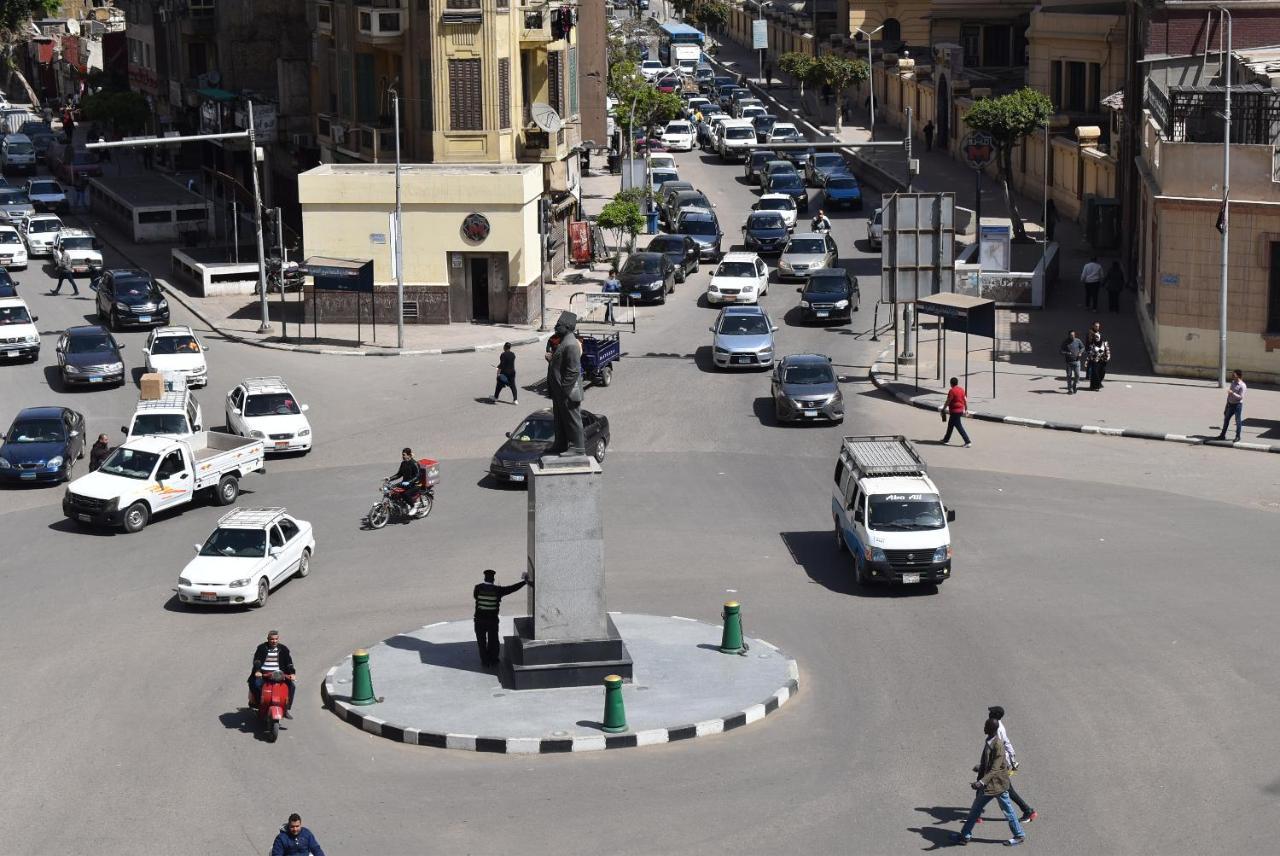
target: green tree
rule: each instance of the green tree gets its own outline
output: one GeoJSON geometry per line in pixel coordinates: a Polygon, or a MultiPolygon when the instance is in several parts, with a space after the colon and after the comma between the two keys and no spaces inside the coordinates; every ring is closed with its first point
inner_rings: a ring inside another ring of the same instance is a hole
{"type": "Polygon", "coordinates": [[[610,95],[616,99],[615,119],[624,136],[632,133],[633,114],[635,126],[647,131],[659,124],[664,124],[681,114],[683,102],[677,94],[660,92],[643,78],[634,62],[626,61],[610,67],[608,86],[610,95]]]}
{"type": "Polygon", "coordinates": [[[61,7],[61,0],[0,0],[0,53],[10,78],[17,80],[26,92],[31,104],[35,105],[39,103],[39,99],[25,76],[18,67],[15,57],[15,50],[17,46],[26,42],[32,30],[32,17],[45,18],[55,15],[61,7]]]}
{"type": "Polygon", "coordinates": [[[151,112],[144,96],[136,92],[124,91],[104,91],[82,96],[80,103],[81,114],[86,120],[109,126],[118,136],[129,135],[145,130],[151,117],[151,112]]]}
{"type": "Polygon", "coordinates": [[[799,96],[802,102],[804,98],[804,87],[806,82],[811,82],[816,63],[813,57],[807,54],[798,52],[789,52],[781,55],[778,60],[778,68],[796,80],[799,86],[799,96]]]}
{"type": "Polygon", "coordinates": [[[836,120],[837,131],[842,129],[843,108],[847,88],[853,84],[866,80],[870,74],[866,61],[849,59],[829,53],[821,56],[813,65],[811,72],[813,82],[831,87],[835,94],[836,120]]]}
{"type": "Polygon", "coordinates": [[[1048,96],[1029,86],[1015,92],[994,98],[980,100],[974,103],[964,120],[970,128],[990,134],[995,147],[999,173],[1004,196],[1016,239],[1026,240],[1026,231],[1011,189],[1012,163],[1012,152],[1022,139],[1035,130],[1046,126],[1053,111],[1053,104],[1048,96]]]}
{"type": "Polygon", "coordinates": [[[619,193],[603,207],[597,218],[597,224],[601,229],[612,233],[616,250],[614,258],[616,265],[620,256],[625,237],[630,251],[634,251],[635,238],[645,227],[645,219],[641,206],[646,193],[642,188],[630,188],[619,193]]]}

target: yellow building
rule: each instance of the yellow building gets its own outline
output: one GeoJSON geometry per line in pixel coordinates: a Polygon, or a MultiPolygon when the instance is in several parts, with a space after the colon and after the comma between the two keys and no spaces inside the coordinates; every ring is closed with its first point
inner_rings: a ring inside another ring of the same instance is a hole
{"type": "Polygon", "coordinates": [[[868,33],[879,27],[884,28],[873,37],[873,41],[880,42],[893,50],[900,43],[918,47],[926,47],[929,43],[929,29],[928,14],[931,4],[930,0],[841,0],[841,16],[849,23],[845,35],[856,37],[859,28],[868,33]]]}
{"type": "MultiPolygon", "coordinates": [[[[541,167],[534,164],[455,165],[443,164],[407,164],[402,167],[403,250],[406,320],[418,323],[444,323],[480,320],[502,323],[535,323],[539,314],[540,254],[538,228],[539,199],[543,192],[541,167]]],[[[394,319],[396,312],[390,217],[396,197],[393,164],[324,164],[299,176],[305,255],[373,260],[378,316],[394,319]]],[[[334,297],[327,306],[321,294],[321,320],[355,320],[354,302],[334,297]]]]}

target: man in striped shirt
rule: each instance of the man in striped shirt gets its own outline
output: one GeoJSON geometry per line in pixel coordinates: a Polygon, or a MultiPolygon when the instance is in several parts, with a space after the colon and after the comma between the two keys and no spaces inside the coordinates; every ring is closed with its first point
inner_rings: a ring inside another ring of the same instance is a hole
{"type": "Polygon", "coordinates": [[[251,706],[256,705],[266,676],[278,671],[285,675],[289,684],[289,696],[284,718],[292,719],[290,711],[295,697],[295,667],[288,647],[280,643],[278,631],[273,629],[268,632],[265,642],[258,645],[254,653],[252,671],[248,682],[250,690],[251,706]]]}
{"type": "Polygon", "coordinates": [[[497,666],[499,661],[499,616],[501,599],[529,584],[528,573],[523,574],[521,581],[510,586],[497,586],[494,581],[496,574],[493,569],[484,570],[484,582],[476,585],[473,590],[473,598],[475,602],[474,627],[482,667],[489,668],[497,666]]]}

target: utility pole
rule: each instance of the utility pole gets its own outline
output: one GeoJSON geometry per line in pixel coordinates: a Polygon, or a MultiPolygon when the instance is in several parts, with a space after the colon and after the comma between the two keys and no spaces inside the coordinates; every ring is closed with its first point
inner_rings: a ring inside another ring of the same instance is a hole
{"type": "MultiPolygon", "coordinates": [[[[1220,216],[1221,258],[1219,307],[1220,311],[1219,334],[1219,360],[1218,387],[1225,387],[1227,379],[1229,246],[1229,204],[1232,94],[1231,85],[1232,19],[1230,11],[1224,7],[1217,7],[1225,20],[1225,46],[1223,72],[1225,94],[1222,196],[1222,204],[1220,216]]],[[[1223,434],[1226,429],[1224,422],[1223,434]]]]}
{"type": "Polygon", "coordinates": [[[395,143],[395,165],[394,174],[395,184],[394,243],[393,252],[397,294],[397,349],[404,349],[404,297],[402,237],[401,161],[399,95],[394,85],[391,89],[393,108],[395,143]]]}
{"type": "Polygon", "coordinates": [[[252,100],[248,100],[247,105],[249,127],[247,131],[250,150],[250,163],[252,178],[254,201],[254,217],[258,258],[259,290],[261,317],[258,332],[265,333],[270,331],[266,276],[265,255],[262,218],[262,210],[258,172],[258,152],[254,127],[253,106],[252,100]]]}
{"type": "Polygon", "coordinates": [[[874,77],[872,63],[872,48],[871,37],[884,28],[882,25],[868,32],[860,28],[854,28],[857,32],[862,34],[867,42],[868,64],[869,110],[870,115],[869,124],[869,137],[874,140],[875,113],[874,77]]]}

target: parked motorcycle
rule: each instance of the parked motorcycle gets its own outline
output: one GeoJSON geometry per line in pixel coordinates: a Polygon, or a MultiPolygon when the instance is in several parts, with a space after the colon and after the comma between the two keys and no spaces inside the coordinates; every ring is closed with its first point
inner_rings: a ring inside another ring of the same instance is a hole
{"type": "Polygon", "coordinates": [[[420,483],[418,496],[411,504],[405,497],[405,490],[399,486],[393,486],[390,479],[384,480],[381,486],[382,498],[372,506],[366,518],[369,527],[373,529],[383,528],[393,517],[406,521],[428,517],[434,505],[434,489],[439,481],[439,462],[429,459],[423,459],[418,462],[423,474],[423,479],[420,483]]]}
{"type": "Polygon", "coordinates": [[[257,718],[258,732],[264,735],[269,742],[275,742],[278,738],[281,722],[288,707],[290,688],[291,686],[286,675],[279,671],[264,675],[259,699],[250,698],[250,706],[257,708],[257,718]]]}

